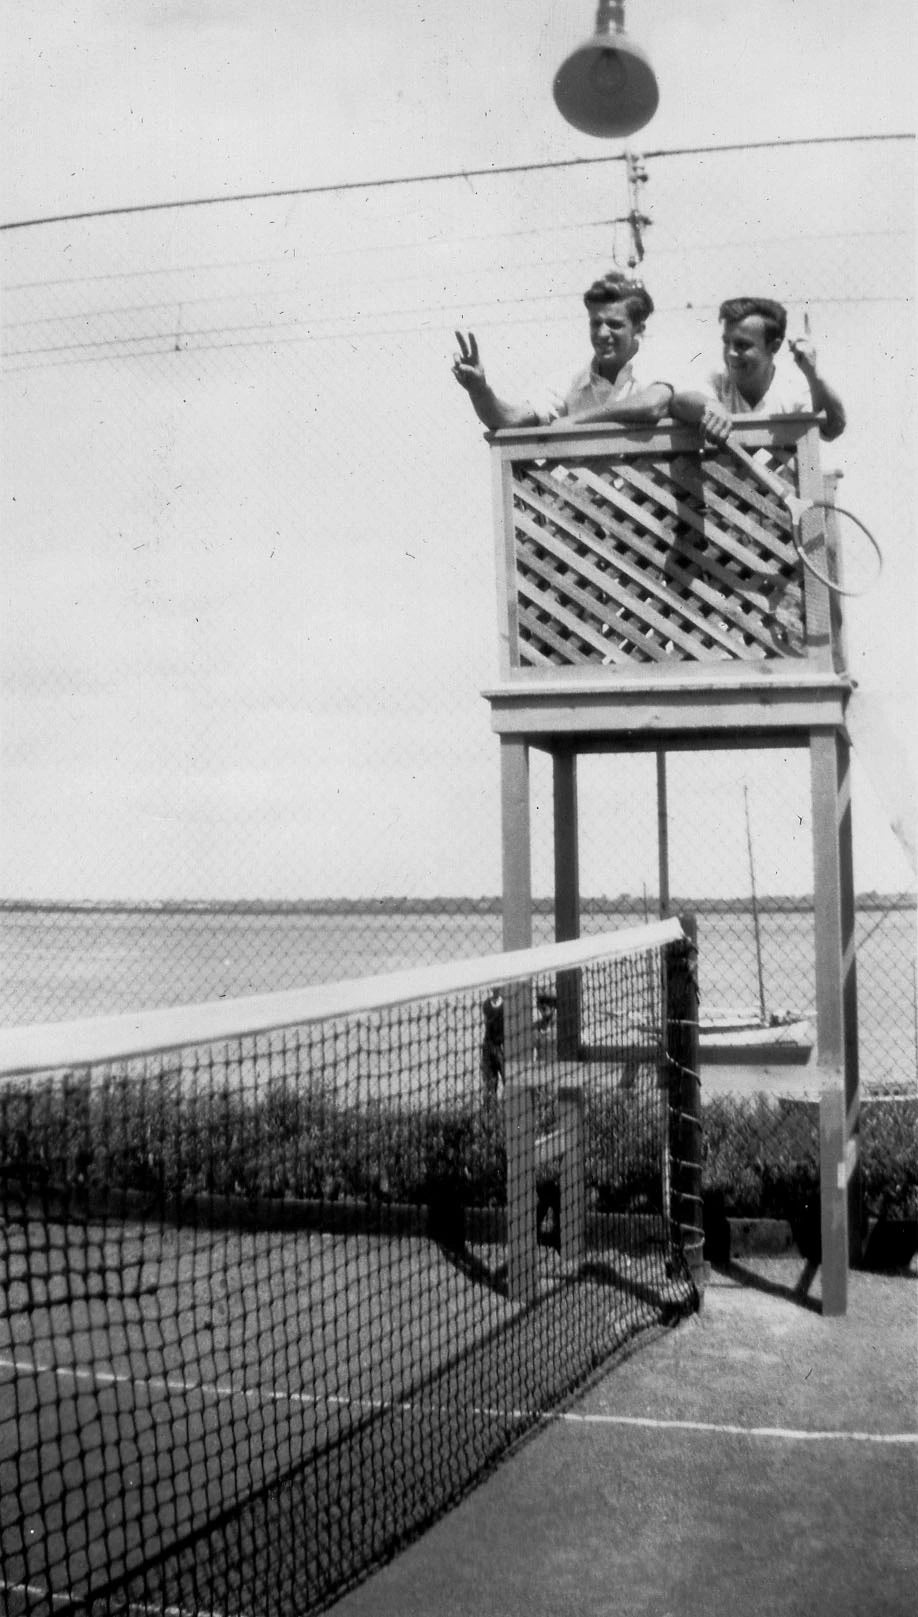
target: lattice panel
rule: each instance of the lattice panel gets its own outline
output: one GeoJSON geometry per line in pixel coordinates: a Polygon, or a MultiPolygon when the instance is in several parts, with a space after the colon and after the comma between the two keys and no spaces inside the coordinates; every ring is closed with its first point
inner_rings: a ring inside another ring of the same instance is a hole
{"type": "MultiPolygon", "coordinates": [[[[790,517],[781,502],[752,482],[734,457],[718,454],[634,455],[626,460],[619,456],[516,462],[512,468],[520,666],[545,665],[747,661],[805,656],[804,602],[800,564],[792,544],[790,517]]],[[[765,462],[792,481],[793,450],[771,449],[765,462]]]]}

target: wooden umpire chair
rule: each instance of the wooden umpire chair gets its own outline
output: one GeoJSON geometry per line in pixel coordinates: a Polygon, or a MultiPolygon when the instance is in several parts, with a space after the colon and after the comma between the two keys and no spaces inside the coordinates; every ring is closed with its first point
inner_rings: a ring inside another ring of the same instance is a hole
{"type": "MultiPolygon", "coordinates": [[[[580,754],[652,752],[658,758],[656,817],[665,828],[663,763],[668,748],[808,748],[810,763],[815,929],[816,1025],[812,1075],[819,1092],[823,1312],[845,1313],[849,1264],[860,1256],[861,1232],[857,1147],[859,1102],[849,748],[844,716],[853,681],[847,673],[840,597],[803,565],[792,542],[789,512],[727,451],[710,452],[695,430],[664,424],[640,429],[608,426],[508,430],[490,434],[497,554],[500,678],[486,693],[501,755],[504,948],[526,948],[532,943],[529,753],[534,746],[551,754],[553,769],[556,938],[580,935],[577,763],[580,754]]],[[[775,470],[798,497],[833,504],[835,479],[822,474],[815,417],[745,418],[735,424],[734,440],[775,470]]],[[[807,548],[821,572],[837,577],[832,509],[808,517],[807,548]]],[[[528,1035],[515,1036],[507,1031],[508,1095],[528,1056],[528,1035]]],[[[668,895],[664,848],[661,841],[661,897],[668,895]]]]}

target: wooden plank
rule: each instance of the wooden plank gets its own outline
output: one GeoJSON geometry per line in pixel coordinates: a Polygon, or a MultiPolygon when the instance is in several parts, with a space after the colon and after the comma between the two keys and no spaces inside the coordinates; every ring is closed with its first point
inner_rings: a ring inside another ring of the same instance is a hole
{"type": "Polygon", "coordinates": [[[514,462],[542,459],[584,459],[612,454],[628,457],[657,453],[686,452],[698,445],[699,435],[696,429],[683,426],[655,424],[642,427],[609,423],[579,424],[573,427],[565,426],[559,421],[548,427],[502,429],[485,437],[504,460],[514,462]]]}
{"type": "Polygon", "coordinates": [[[556,942],[580,937],[579,848],[577,773],[577,754],[573,747],[564,744],[553,753],[554,874],[554,913],[556,942]]]}
{"type": "Polygon", "coordinates": [[[505,1085],[504,1104],[507,1163],[507,1254],[509,1298],[512,1302],[526,1304],[535,1299],[538,1286],[538,1256],[536,1234],[535,1116],[533,1093],[530,1087],[510,1077],[505,1085]]]}
{"type": "Polygon", "coordinates": [[[669,826],[668,803],[667,762],[665,748],[659,747],[656,751],[656,772],[658,875],[658,893],[661,917],[669,914],[670,900],[669,861],[669,826]]]}
{"type": "Polygon", "coordinates": [[[839,1081],[821,1091],[819,1112],[822,1311],[827,1316],[843,1316],[847,1310],[849,1258],[847,1220],[846,1134],[844,1112],[843,1092],[839,1073],[839,1081]]]}
{"type": "Polygon", "coordinates": [[[848,1185],[848,1239],[850,1261],[860,1263],[864,1236],[861,1168],[857,1154],[860,1123],[860,1085],[856,950],[855,943],[856,908],[853,851],[851,783],[850,765],[851,749],[846,732],[839,730],[836,734],[836,755],[838,814],[839,886],[841,915],[842,995],[845,1047],[844,1084],[846,1115],[846,1149],[855,1148],[854,1162],[850,1166],[848,1185]]]}
{"type": "Polygon", "coordinates": [[[823,1220],[823,1305],[826,1312],[845,1312],[847,1270],[851,1251],[859,1248],[860,1230],[856,1198],[849,1191],[848,1156],[849,1141],[856,1147],[859,1101],[856,1038],[856,995],[853,934],[853,872],[851,868],[850,812],[847,744],[839,731],[814,731],[810,743],[814,862],[814,916],[816,983],[817,1064],[824,1090],[826,1160],[822,1168],[823,1220]]]}
{"type": "MultiPolygon", "coordinates": [[[[608,423],[578,424],[572,427],[558,421],[550,427],[511,428],[485,433],[484,438],[504,459],[560,458],[609,454],[642,456],[655,453],[699,453],[704,441],[698,429],[669,421],[640,427],[608,423]]],[[[817,420],[812,413],[803,413],[796,416],[735,417],[733,431],[737,440],[749,448],[772,447],[774,443],[793,447],[817,420]]]]}
{"type": "Polygon", "coordinates": [[[492,454],[491,469],[493,521],[496,552],[495,560],[497,588],[498,646],[501,670],[505,673],[518,662],[519,644],[515,597],[510,587],[510,582],[513,576],[514,538],[512,486],[511,477],[498,456],[492,454]]]}
{"type": "Polygon", "coordinates": [[[583,1111],[583,1090],[573,1086],[559,1088],[558,1103],[559,1130],[564,1141],[560,1175],[560,1249],[562,1262],[567,1267],[577,1268],[584,1260],[586,1224],[585,1134],[583,1111]]]}
{"type": "Polygon", "coordinates": [[[532,900],[531,877],[529,759],[526,743],[512,739],[501,739],[502,870],[503,874],[503,944],[505,950],[527,949],[532,944],[532,900]]]}
{"type": "MultiPolygon", "coordinates": [[[[572,745],[563,745],[553,750],[554,890],[555,937],[559,941],[580,937],[579,830],[577,790],[577,753],[572,745]]],[[[556,979],[557,1011],[556,1024],[559,1059],[575,1060],[579,1054],[581,1031],[580,971],[559,972],[556,979]]]]}
{"type": "MultiPolygon", "coordinates": [[[[829,588],[807,568],[803,567],[808,650],[811,660],[820,666],[831,667],[833,662],[832,612],[829,588]]],[[[824,486],[819,464],[818,435],[814,428],[798,450],[798,477],[800,498],[817,501],[823,498],[824,486]]],[[[822,542],[813,558],[815,564],[825,573],[827,561],[824,514],[815,512],[805,519],[808,534],[821,526],[822,542]]]]}
{"type": "MultiPolygon", "coordinates": [[[[844,566],[840,551],[838,522],[834,509],[836,502],[838,481],[843,474],[838,471],[825,475],[823,496],[830,508],[825,512],[827,544],[835,570],[833,574],[840,583],[844,584],[844,566]]],[[[830,592],[830,624],[833,668],[839,673],[848,668],[848,653],[845,621],[842,597],[830,592]]]]}
{"type": "MultiPolygon", "coordinates": [[[[576,679],[559,686],[554,676],[550,681],[521,681],[518,686],[485,693],[490,704],[492,728],[500,735],[549,738],[576,735],[582,751],[593,736],[599,738],[599,750],[603,750],[602,738],[628,735],[637,746],[642,735],[675,737],[707,734],[730,737],[733,730],[755,733],[790,730],[797,736],[815,727],[842,722],[843,692],[832,688],[808,690],[766,680],[737,686],[729,679],[711,681],[704,696],[688,687],[662,686],[647,678],[647,669],[635,668],[633,681],[611,670],[607,686],[585,686],[576,679]]],[[[726,676],[738,668],[763,665],[720,664],[726,676]]],[[[716,666],[704,665],[705,674],[720,672],[716,666]]]]}

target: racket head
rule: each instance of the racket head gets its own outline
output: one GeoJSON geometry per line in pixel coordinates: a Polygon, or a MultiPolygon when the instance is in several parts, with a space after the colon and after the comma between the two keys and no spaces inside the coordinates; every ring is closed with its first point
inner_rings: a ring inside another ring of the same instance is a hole
{"type": "Polygon", "coordinates": [[[801,561],[808,571],[835,594],[847,597],[857,597],[868,593],[876,584],[882,571],[883,559],[879,543],[869,528],[853,513],[831,502],[815,501],[808,505],[793,528],[793,542],[801,561]]]}

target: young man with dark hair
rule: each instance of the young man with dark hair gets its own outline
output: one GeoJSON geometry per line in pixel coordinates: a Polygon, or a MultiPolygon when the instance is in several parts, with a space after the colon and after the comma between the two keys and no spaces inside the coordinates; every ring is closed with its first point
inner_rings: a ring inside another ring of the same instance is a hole
{"type": "Polygon", "coordinates": [[[676,391],[670,410],[675,418],[701,426],[712,442],[725,444],[732,428],[732,417],[744,414],[769,415],[815,413],[820,416],[820,435],[830,441],[843,433],[847,421],[840,397],[819,372],[816,350],[808,337],[790,341],[789,348],[800,374],[776,365],[776,358],[786,335],[787,315],[782,304],[767,298],[733,298],[721,303],[718,316],[722,324],[723,366],[706,377],[700,388],[676,391]]]}
{"type": "Polygon", "coordinates": [[[456,333],[459,348],[452,370],[457,381],[467,391],[479,419],[490,429],[549,425],[556,420],[565,425],[591,422],[652,423],[668,412],[673,390],[670,384],[640,364],[639,353],[647,321],[655,305],[642,284],[614,272],[596,282],[584,294],[593,353],[592,363],[575,377],[564,397],[550,400],[542,407],[529,402],[517,406],[499,398],[487,381],[474,334],[456,333]]]}

